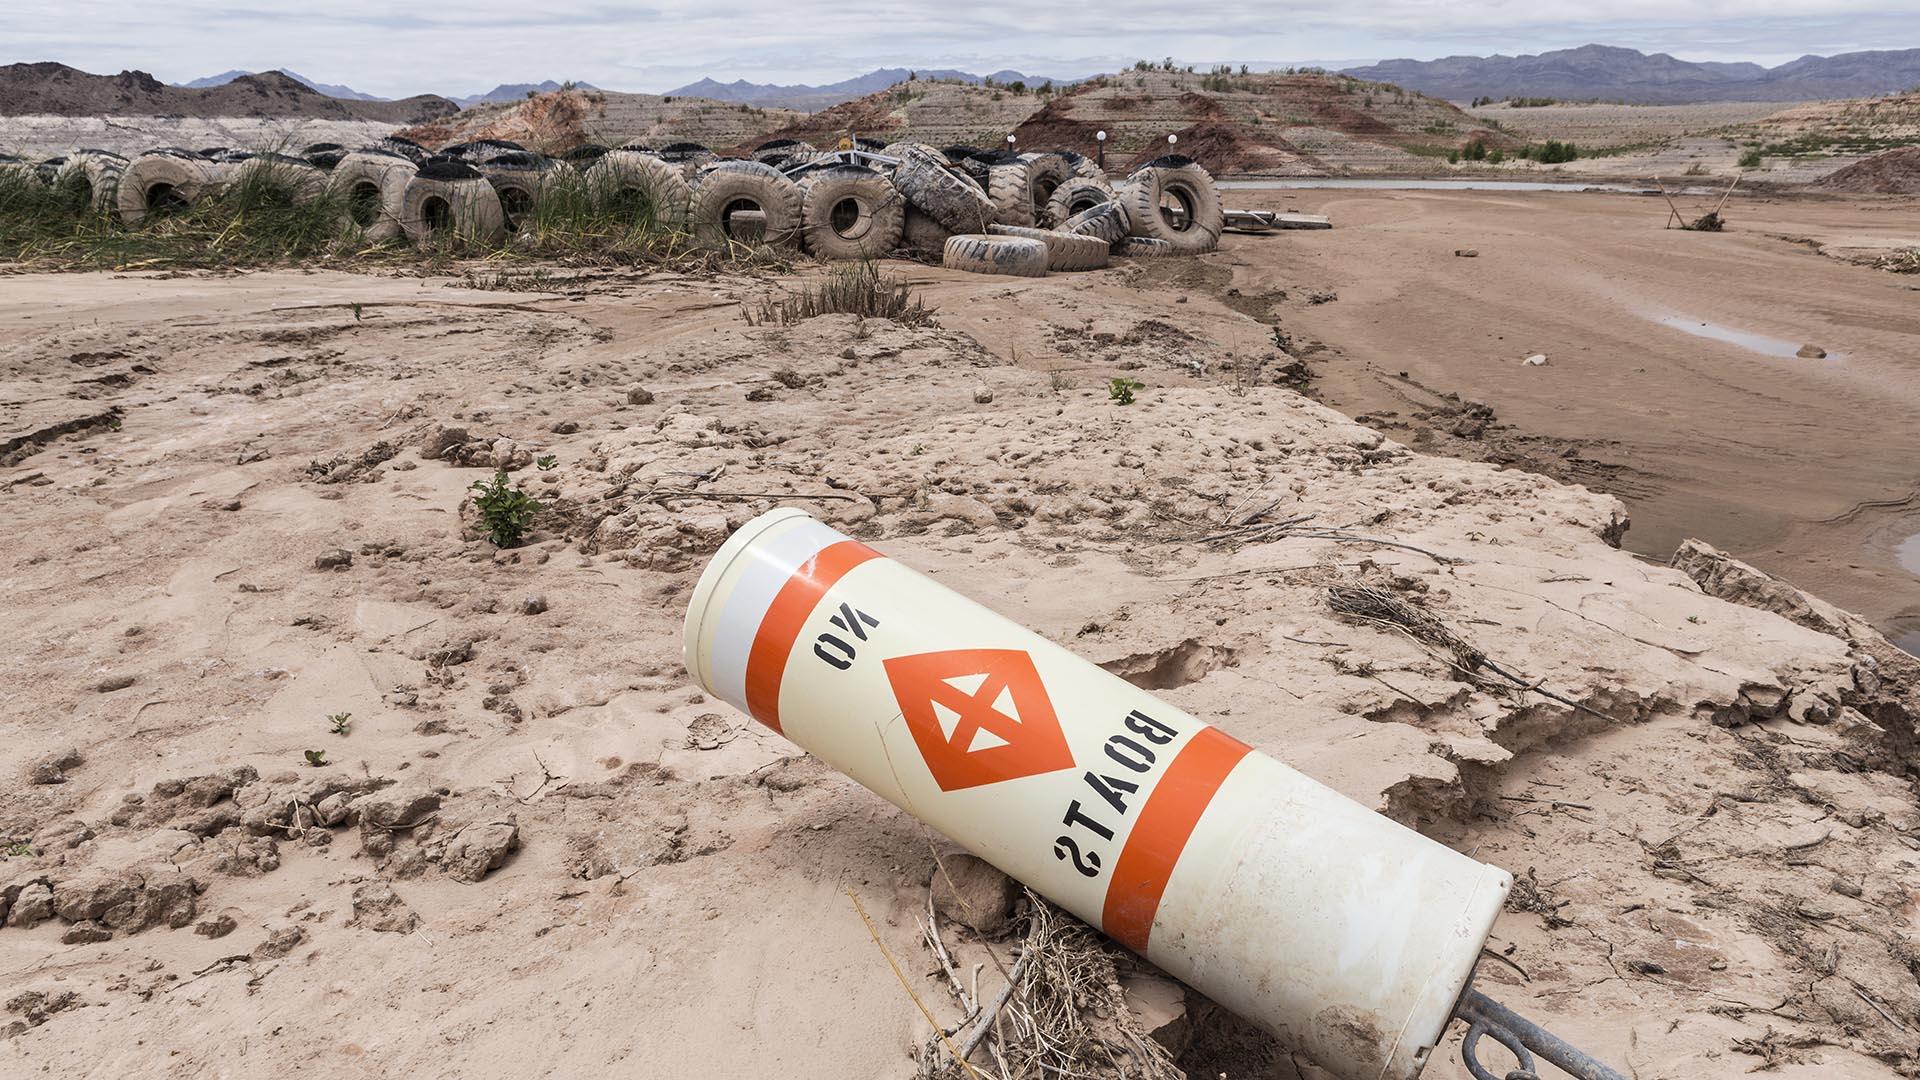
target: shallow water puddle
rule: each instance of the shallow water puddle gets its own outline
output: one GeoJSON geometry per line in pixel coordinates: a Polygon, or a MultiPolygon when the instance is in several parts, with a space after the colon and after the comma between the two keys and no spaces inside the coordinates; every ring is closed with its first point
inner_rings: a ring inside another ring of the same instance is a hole
{"type": "MultiPolygon", "coordinates": [[[[1799,359],[1798,354],[1802,344],[1733,328],[1683,315],[1653,317],[1656,322],[1692,335],[1731,344],[1762,355],[1790,359],[1799,359]]],[[[1827,352],[1825,359],[1832,360],[1843,358],[1841,353],[1827,352]]]]}
{"type": "Polygon", "coordinates": [[[1909,537],[1896,548],[1896,559],[1901,567],[1911,573],[1920,576],[1920,534],[1916,534],[1909,537]]]}

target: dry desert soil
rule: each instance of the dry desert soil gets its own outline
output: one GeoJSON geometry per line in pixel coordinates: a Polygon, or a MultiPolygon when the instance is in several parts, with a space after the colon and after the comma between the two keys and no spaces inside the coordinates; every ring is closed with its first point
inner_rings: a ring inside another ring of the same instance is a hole
{"type": "MultiPolygon", "coordinates": [[[[1666,234],[1650,201],[1602,196],[1315,192],[1262,198],[1334,215],[1334,231],[1228,238],[1217,255],[1026,281],[893,263],[937,312],[927,326],[829,315],[782,327],[747,319],[759,298],[812,276],[475,269],[475,273],[13,274],[0,287],[0,566],[12,634],[0,664],[0,1076],[909,1078],[934,1034],[887,960],[943,1026],[962,1020],[961,994],[992,996],[1034,914],[932,918],[960,976],[949,981],[927,944],[929,887],[955,846],[691,686],[679,660],[682,611],[697,573],[731,529],[772,505],[798,505],[1405,824],[1518,875],[1478,984],[1638,1079],[1908,1077],[1920,1071],[1920,813],[1913,792],[1920,667],[1870,626],[1763,571],[1884,620],[1917,609],[1888,545],[1912,526],[1914,297],[1904,279],[1823,256],[1792,236],[1846,248],[1910,228],[1911,209],[1871,200],[1740,203],[1729,234],[1666,234]],[[544,504],[526,544],[498,550],[476,532],[467,488],[500,466],[544,504]],[[1400,628],[1335,613],[1328,590],[1359,585],[1426,614],[1518,682],[1400,628]],[[1824,361],[1756,356],[1653,322],[1669,312],[1829,349],[1824,361]],[[1113,377],[1144,383],[1132,406],[1109,399],[1113,377]]],[[[1050,940],[1080,971],[1072,1075],[1324,1079],[1324,1071],[1071,927],[1050,940]]],[[[1455,1028],[1426,1075],[1462,1080],[1455,1028]]]]}

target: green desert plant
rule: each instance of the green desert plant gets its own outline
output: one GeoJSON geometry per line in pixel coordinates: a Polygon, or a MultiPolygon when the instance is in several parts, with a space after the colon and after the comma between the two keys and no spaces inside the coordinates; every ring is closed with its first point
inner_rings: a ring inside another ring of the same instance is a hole
{"type": "Polygon", "coordinates": [[[473,501],[489,540],[498,547],[507,548],[518,546],[541,507],[538,502],[510,482],[508,472],[500,469],[490,481],[475,481],[469,488],[476,493],[473,501]]]}
{"type": "Polygon", "coordinates": [[[327,717],[330,733],[343,736],[350,734],[351,726],[351,714],[344,712],[331,714],[327,717]]]}
{"type": "Polygon", "coordinates": [[[796,292],[785,292],[761,300],[756,309],[747,309],[749,325],[789,325],[824,314],[853,314],[866,318],[883,318],[908,326],[931,325],[934,312],[913,296],[912,286],[895,276],[881,273],[872,262],[842,264],[826,275],[812,280],[796,292]]]}
{"type": "Polygon", "coordinates": [[[1108,391],[1110,399],[1116,404],[1122,406],[1134,404],[1136,391],[1145,390],[1145,384],[1137,380],[1124,377],[1117,377],[1110,380],[1108,391]]]}
{"type": "Polygon", "coordinates": [[[329,764],[324,750],[307,749],[302,753],[308,765],[316,768],[323,767],[329,764]]]}
{"type": "Polygon", "coordinates": [[[1747,169],[1759,168],[1762,163],[1763,157],[1760,149],[1751,149],[1744,152],[1737,161],[1740,168],[1747,169]]]}

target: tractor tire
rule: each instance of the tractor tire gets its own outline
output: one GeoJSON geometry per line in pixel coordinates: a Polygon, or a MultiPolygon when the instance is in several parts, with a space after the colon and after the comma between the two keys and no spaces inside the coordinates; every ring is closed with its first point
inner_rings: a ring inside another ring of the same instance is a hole
{"type": "Polygon", "coordinates": [[[1096,236],[1108,244],[1111,250],[1119,247],[1129,235],[1128,215],[1122,202],[1111,200],[1070,217],[1059,226],[1060,230],[1081,235],[1096,236]]]}
{"type": "Polygon", "coordinates": [[[475,168],[456,161],[442,160],[426,163],[408,183],[401,203],[400,224],[407,237],[416,245],[443,242],[484,249],[496,247],[505,239],[506,225],[500,201],[492,185],[475,168]]]}
{"type": "Polygon", "coordinates": [[[234,166],[172,151],[158,151],[141,155],[128,165],[120,177],[115,197],[116,214],[124,225],[133,226],[153,217],[185,210],[206,197],[219,191],[232,173],[234,166]]]}
{"type": "Polygon", "coordinates": [[[905,211],[901,248],[919,258],[939,259],[944,251],[946,241],[955,234],[929,215],[909,204],[905,211]]]}
{"type": "Polygon", "coordinates": [[[54,186],[71,190],[76,203],[96,213],[112,213],[117,205],[117,188],[128,162],[126,158],[108,151],[84,149],[67,156],[54,170],[49,182],[54,186]]]}
{"type": "Polygon", "coordinates": [[[347,148],[337,143],[323,142],[309,145],[301,149],[297,156],[320,169],[330,171],[350,152],[347,148]]]}
{"type": "Polygon", "coordinates": [[[1061,185],[1076,178],[1071,163],[1059,152],[1023,153],[1020,158],[1029,166],[1031,199],[1036,222],[1044,220],[1052,196],[1061,185]]]}
{"type": "Polygon", "coordinates": [[[994,207],[976,185],[949,166],[943,154],[931,148],[915,144],[897,144],[889,153],[902,161],[893,173],[894,186],[913,208],[938,222],[951,233],[981,232],[993,218],[994,207]]]}
{"type": "Polygon", "coordinates": [[[801,187],[771,166],[755,161],[726,161],[709,164],[702,169],[693,188],[690,217],[691,229],[697,241],[707,247],[724,250],[740,245],[793,251],[799,247],[803,221],[801,187]],[[757,229],[746,215],[758,213],[757,229]]]}
{"type": "Polygon", "coordinates": [[[1029,277],[1045,277],[1049,260],[1048,246],[1042,241],[1025,237],[982,234],[961,234],[949,238],[944,247],[942,265],[950,269],[983,274],[1029,277]]]}
{"type": "Polygon", "coordinates": [[[426,147],[410,139],[390,134],[375,143],[373,148],[398,154],[411,160],[417,164],[426,161],[433,154],[426,147]]]}
{"type": "Polygon", "coordinates": [[[1063,183],[1055,189],[1046,209],[1044,220],[1051,226],[1056,228],[1076,214],[1094,207],[1115,197],[1114,193],[1105,182],[1076,177],[1063,183]]]}
{"type": "Polygon", "coordinates": [[[856,166],[833,166],[810,172],[800,181],[803,202],[802,217],[805,250],[819,258],[839,260],[868,260],[884,258],[899,246],[904,226],[905,201],[887,178],[872,170],[856,166]]]}
{"type": "Polygon", "coordinates": [[[993,224],[987,229],[991,234],[1039,240],[1048,246],[1048,272],[1082,272],[1106,267],[1109,263],[1110,245],[1098,237],[1043,229],[993,224]]]}
{"type": "Polygon", "coordinates": [[[994,209],[994,222],[1002,224],[1032,227],[1035,222],[1030,165],[1016,158],[1003,164],[988,165],[987,193],[994,209]]]}
{"type": "Polygon", "coordinates": [[[499,200],[506,230],[517,233],[523,224],[528,223],[554,181],[554,174],[561,166],[543,156],[524,151],[508,151],[473,166],[492,186],[499,200]]]}
{"type": "Polygon", "coordinates": [[[1057,152],[1068,161],[1076,177],[1096,181],[1104,184],[1111,183],[1104,169],[1092,159],[1071,151],[1062,150],[1057,152]]]}
{"type": "Polygon", "coordinates": [[[328,185],[344,204],[343,225],[349,229],[359,229],[368,241],[379,242],[402,237],[402,208],[407,188],[418,167],[414,160],[396,151],[374,148],[366,148],[349,153],[333,168],[328,185]]]}
{"type": "Polygon", "coordinates": [[[1136,171],[1129,177],[1124,197],[1131,235],[1163,240],[1171,244],[1177,254],[1197,255],[1215,250],[1224,225],[1224,215],[1215,182],[1201,166],[1190,161],[1179,165],[1152,165],[1136,171]],[[1162,209],[1169,202],[1176,210],[1162,209]]]}
{"type": "Polygon", "coordinates": [[[1173,246],[1165,241],[1146,237],[1128,237],[1121,244],[1115,254],[1129,258],[1145,258],[1160,257],[1175,254],[1173,246]]]}
{"type": "Polygon", "coordinates": [[[670,230],[685,228],[692,192],[680,168],[650,153],[622,149],[603,155],[585,174],[588,187],[596,201],[634,220],[635,224],[650,224],[670,230]]]}

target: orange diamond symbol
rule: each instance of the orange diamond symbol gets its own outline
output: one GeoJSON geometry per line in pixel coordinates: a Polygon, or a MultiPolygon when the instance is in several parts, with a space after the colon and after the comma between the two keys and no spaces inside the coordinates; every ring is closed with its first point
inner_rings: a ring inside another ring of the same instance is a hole
{"type": "Polygon", "coordinates": [[[965,649],[887,658],[883,664],[903,717],[938,786],[947,792],[1074,767],[1073,758],[1053,707],[1029,654],[1021,650],[965,649]]]}

